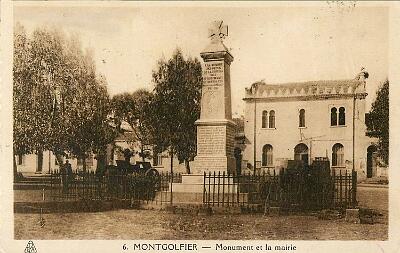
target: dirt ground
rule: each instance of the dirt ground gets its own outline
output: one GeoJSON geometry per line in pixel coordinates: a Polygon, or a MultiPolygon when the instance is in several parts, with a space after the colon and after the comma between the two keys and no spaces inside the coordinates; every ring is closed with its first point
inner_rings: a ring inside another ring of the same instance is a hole
{"type": "Polygon", "coordinates": [[[262,214],[194,216],[190,215],[174,214],[166,212],[143,210],[120,210],[92,213],[86,213],[44,214],[45,226],[41,228],[38,223],[40,214],[15,214],[14,225],[15,239],[108,239],[128,239],[132,240],[145,239],[156,239],[167,240],[180,239],[193,240],[197,239],[202,240],[224,239],[237,240],[358,240],[388,240],[388,229],[387,210],[388,202],[387,189],[377,188],[359,188],[358,190],[358,198],[360,206],[375,209],[384,215],[379,218],[379,223],[372,225],[347,223],[344,219],[328,220],[320,220],[315,216],[306,216],[294,215],[274,217],[263,216],[262,214]]]}
{"type": "Polygon", "coordinates": [[[44,214],[45,226],[41,228],[38,223],[39,214],[15,214],[15,239],[101,239],[162,239],[166,240],[179,239],[205,239],[210,240],[214,239],[271,240],[316,240],[387,240],[387,222],[372,225],[364,224],[353,224],[345,222],[344,219],[334,220],[320,220],[313,216],[291,216],[269,217],[260,214],[254,215],[219,215],[203,216],[181,215],[158,211],[136,210],[118,210],[109,212],[91,213],[44,214]]]}
{"type": "Polygon", "coordinates": [[[380,211],[387,212],[388,210],[388,188],[372,187],[365,187],[359,186],[357,189],[357,198],[359,206],[374,209],[380,211]]]}

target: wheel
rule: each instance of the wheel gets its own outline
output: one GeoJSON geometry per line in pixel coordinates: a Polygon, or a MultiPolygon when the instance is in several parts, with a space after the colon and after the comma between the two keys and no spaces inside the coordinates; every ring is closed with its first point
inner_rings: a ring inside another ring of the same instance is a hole
{"type": "Polygon", "coordinates": [[[158,171],[156,169],[152,168],[150,169],[148,169],[145,173],[146,176],[151,176],[158,177],[160,176],[158,171]]]}
{"type": "Polygon", "coordinates": [[[149,169],[145,172],[145,176],[151,178],[150,182],[151,181],[153,185],[153,186],[156,191],[159,191],[161,187],[161,180],[159,172],[156,169],[152,168],[150,169],[149,169]]]}

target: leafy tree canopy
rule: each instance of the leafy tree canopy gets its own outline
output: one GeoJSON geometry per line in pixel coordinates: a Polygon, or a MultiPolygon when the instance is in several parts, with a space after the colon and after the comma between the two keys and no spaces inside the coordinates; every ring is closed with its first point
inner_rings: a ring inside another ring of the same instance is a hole
{"type": "Polygon", "coordinates": [[[379,154],[386,164],[388,164],[389,156],[389,80],[385,80],[381,85],[377,93],[375,101],[372,104],[371,110],[370,110],[367,122],[368,136],[379,138],[378,149],[379,154]]]}
{"type": "Polygon", "coordinates": [[[153,137],[153,132],[152,128],[153,126],[151,121],[152,117],[151,114],[152,112],[150,106],[153,94],[148,91],[144,89],[140,89],[132,93],[124,93],[116,95],[112,99],[112,104],[114,119],[116,125],[120,132],[122,132],[121,126],[123,122],[127,122],[132,129],[134,137],[133,141],[139,143],[141,152],[139,154],[143,159],[147,157],[144,151],[144,147],[152,143],[153,137]]]}
{"type": "Polygon", "coordinates": [[[163,149],[169,148],[171,155],[176,154],[180,162],[186,162],[188,173],[189,171],[188,162],[196,155],[196,130],[195,121],[200,117],[200,107],[202,76],[202,71],[200,62],[195,58],[191,58],[185,59],[181,51],[177,49],[171,58],[167,61],[163,59],[159,60],[157,68],[153,72],[153,81],[155,85],[154,92],[154,98],[152,102],[153,120],[156,130],[155,135],[157,135],[156,141],[157,145],[163,149]]]}
{"type": "Polygon", "coordinates": [[[49,150],[53,151],[61,163],[60,155],[69,152],[83,158],[89,151],[100,152],[114,138],[115,134],[108,121],[108,116],[110,112],[110,99],[107,91],[106,80],[97,74],[90,49],[83,52],[79,39],[75,36],[68,37],[58,29],[37,28],[29,37],[23,26],[16,24],[14,35],[14,63],[13,68],[14,82],[13,86],[14,154],[27,154],[43,150],[49,150]]]}

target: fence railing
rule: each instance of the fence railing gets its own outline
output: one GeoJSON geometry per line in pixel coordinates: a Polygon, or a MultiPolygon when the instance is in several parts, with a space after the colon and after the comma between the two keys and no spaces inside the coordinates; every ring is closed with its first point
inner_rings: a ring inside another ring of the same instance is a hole
{"type": "MultiPolygon", "coordinates": [[[[349,173],[345,171],[323,173],[316,170],[291,171],[282,169],[278,174],[274,169],[271,173],[245,174],[239,175],[217,172],[203,174],[203,189],[202,204],[209,206],[244,206],[261,205],[265,207],[276,206],[287,208],[314,209],[330,208],[334,207],[339,208],[353,207],[357,204],[356,196],[357,190],[357,175],[355,171],[349,173]]],[[[182,174],[163,173],[146,175],[138,173],[128,174],[119,173],[100,175],[90,172],[61,173],[53,170],[51,177],[50,195],[53,200],[68,201],[91,200],[129,200],[144,203],[151,203],[159,205],[168,204],[174,204],[174,197],[178,197],[179,193],[173,193],[174,184],[182,182],[182,174]]]]}
{"type": "Polygon", "coordinates": [[[88,200],[131,200],[148,202],[154,200],[157,192],[161,192],[161,200],[163,200],[162,192],[170,191],[171,183],[179,183],[182,179],[180,174],[161,173],[156,175],[149,175],[137,173],[130,174],[116,173],[109,175],[99,175],[93,172],[81,172],[77,171],[70,173],[62,173],[58,171],[51,171],[51,180],[50,195],[53,200],[69,201],[88,200]]]}
{"type": "Polygon", "coordinates": [[[327,174],[305,171],[293,173],[282,169],[279,174],[274,173],[244,174],[240,175],[230,174],[223,172],[204,173],[203,204],[210,206],[247,206],[254,205],[275,206],[291,208],[310,209],[319,209],[337,207],[350,207],[356,205],[356,189],[357,173],[354,171],[350,174],[346,172],[341,172],[337,176],[334,171],[332,174],[327,174]]]}

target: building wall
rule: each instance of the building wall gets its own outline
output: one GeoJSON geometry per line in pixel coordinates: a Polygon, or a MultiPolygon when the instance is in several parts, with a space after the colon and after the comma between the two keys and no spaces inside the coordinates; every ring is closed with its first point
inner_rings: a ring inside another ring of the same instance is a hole
{"type": "MultiPolygon", "coordinates": [[[[347,169],[352,169],[353,135],[353,98],[335,98],[337,99],[313,100],[304,101],[300,100],[275,99],[273,100],[261,99],[257,102],[255,110],[254,100],[247,100],[245,110],[245,126],[246,146],[244,152],[243,159],[254,165],[254,122],[256,122],[256,161],[262,161],[262,149],[265,144],[270,144],[273,148],[273,167],[285,166],[285,160],[294,159],[294,149],[297,144],[302,143],[308,146],[309,156],[309,161],[311,161],[316,157],[328,157],[332,162],[332,147],[337,143],[344,145],[344,156],[345,164],[341,168],[347,167],[347,169]],[[331,107],[345,107],[345,126],[331,126],[331,107]],[[268,111],[275,110],[275,128],[262,128],[262,114],[264,110],[268,111]],[[299,127],[299,113],[300,109],[305,109],[305,127],[299,127]]],[[[364,173],[366,164],[366,151],[369,141],[365,134],[365,124],[364,120],[365,110],[365,99],[361,100],[357,99],[355,106],[355,165],[356,169],[364,173]]]]}
{"type": "MultiPolygon", "coordinates": [[[[45,174],[52,170],[59,170],[59,165],[57,164],[55,155],[50,151],[43,151],[43,162],[42,171],[38,171],[38,155],[34,154],[22,155],[22,164],[18,164],[19,160],[18,156],[15,157],[17,164],[17,171],[26,174],[45,174]]],[[[73,157],[65,158],[64,156],[63,161],[68,160],[73,170],[83,170],[83,164],[79,163],[77,158],[71,158],[73,157]]],[[[95,171],[97,165],[97,161],[93,155],[86,160],[87,166],[87,171],[95,171]]]]}
{"type": "MultiPolygon", "coordinates": [[[[157,169],[158,171],[163,172],[170,172],[171,170],[171,159],[167,151],[161,152],[163,153],[157,155],[158,160],[156,164],[154,160],[152,162],[153,167],[157,169]]],[[[173,172],[176,173],[186,173],[186,170],[185,163],[179,163],[179,161],[175,155],[173,158],[172,166],[173,164],[173,172]]]]}

